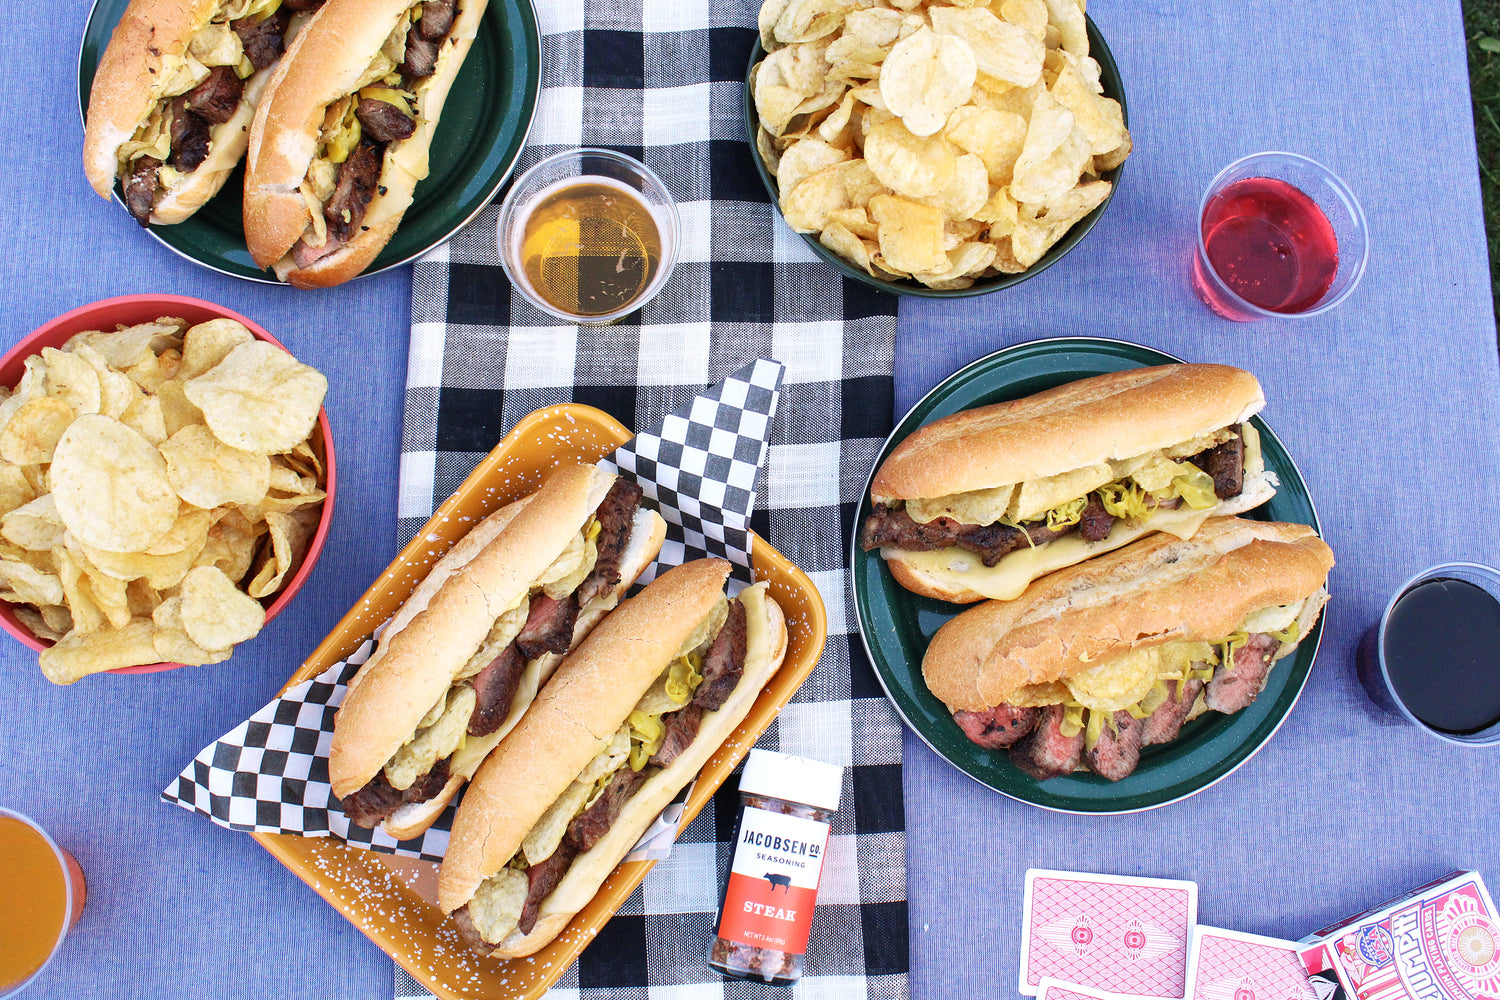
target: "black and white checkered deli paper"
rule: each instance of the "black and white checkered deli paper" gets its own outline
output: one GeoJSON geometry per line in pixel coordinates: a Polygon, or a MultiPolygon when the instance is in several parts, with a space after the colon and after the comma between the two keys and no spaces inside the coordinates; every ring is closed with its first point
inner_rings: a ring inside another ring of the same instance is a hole
{"type": "MultiPolygon", "coordinates": [[[[204,815],[220,825],[240,831],[338,837],[358,847],[440,862],[448,842],[453,806],[422,836],[400,843],[384,832],[352,826],[332,795],[326,769],[335,713],[354,674],[376,649],[372,636],[345,660],[289,690],[199,754],[161,798],[204,815]]],[[[659,429],[639,434],[600,464],[637,481],[668,523],[668,539],[644,582],[657,568],[711,555],[728,559],[741,583],[751,583],[749,520],[755,504],[757,474],[764,460],[784,367],[762,358],[697,396],[686,406],[665,418],[659,429]]],[[[634,858],[664,858],[671,839],[659,825],[646,833],[634,858]]],[[[669,807],[668,814],[680,818],[682,809],[669,807]]]]}

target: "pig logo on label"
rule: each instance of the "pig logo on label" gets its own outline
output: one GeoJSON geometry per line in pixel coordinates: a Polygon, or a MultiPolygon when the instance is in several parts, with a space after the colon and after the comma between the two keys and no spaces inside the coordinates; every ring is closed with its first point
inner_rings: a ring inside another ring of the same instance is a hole
{"type": "Polygon", "coordinates": [[[1390,933],[1380,925],[1376,924],[1362,929],[1357,939],[1357,948],[1359,956],[1363,961],[1376,968],[1391,964],[1394,946],[1390,933]]]}
{"type": "Polygon", "coordinates": [[[789,893],[791,881],[789,875],[783,874],[766,873],[763,877],[770,885],[769,892],[773,893],[778,885],[782,887],[784,893],[789,893]]]}

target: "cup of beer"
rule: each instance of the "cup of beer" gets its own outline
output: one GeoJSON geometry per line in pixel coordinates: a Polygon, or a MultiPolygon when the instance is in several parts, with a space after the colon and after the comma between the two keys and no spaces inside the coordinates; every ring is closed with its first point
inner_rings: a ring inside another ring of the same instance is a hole
{"type": "Polygon", "coordinates": [[[0,806],[0,1000],[16,995],[42,972],[82,914],[86,892],[83,874],[75,858],[56,844],[42,828],[22,814],[0,806]]]}
{"type": "Polygon", "coordinates": [[[565,151],[542,160],[517,179],[501,206],[497,234],[499,258],[512,284],[531,305],[553,316],[579,324],[609,324],[640,309],[658,293],[670,276],[676,262],[680,231],[676,206],[666,186],[652,170],[634,158],[598,147],[565,151]]]}
{"type": "Polygon", "coordinates": [[[1374,703],[1444,742],[1464,746],[1500,746],[1500,653],[1493,640],[1500,631],[1500,571],[1477,563],[1455,562],[1438,565],[1414,575],[1396,592],[1381,617],[1360,642],[1356,659],[1359,680],[1374,703]]]}

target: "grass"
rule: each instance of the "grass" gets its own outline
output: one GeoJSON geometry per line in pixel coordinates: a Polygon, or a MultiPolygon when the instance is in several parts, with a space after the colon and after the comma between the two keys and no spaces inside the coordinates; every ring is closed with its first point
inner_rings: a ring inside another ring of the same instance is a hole
{"type": "Polygon", "coordinates": [[[1480,177],[1496,311],[1500,317],[1500,5],[1493,0],[1463,0],[1480,177]]]}

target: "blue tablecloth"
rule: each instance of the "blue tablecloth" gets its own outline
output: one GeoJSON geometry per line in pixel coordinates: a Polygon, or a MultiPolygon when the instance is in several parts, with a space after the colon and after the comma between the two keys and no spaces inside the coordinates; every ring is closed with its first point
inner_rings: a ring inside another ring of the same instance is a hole
{"type": "MultiPolygon", "coordinates": [[[[896,377],[902,409],[966,361],[1032,338],[1082,333],[1134,340],[1194,360],[1229,361],[1257,372],[1271,401],[1264,414],[1299,462],[1338,558],[1322,651],[1306,692],[1280,732],[1242,770],[1190,800],[1144,814],[1099,819],[1049,814],[991,794],[908,737],[907,808],[914,996],[1004,995],[1015,989],[1023,871],[1031,865],[1198,879],[1203,922],[1290,937],[1454,867],[1477,867],[1500,882],[1500,753],[1452,749],[1374,716],[1352,676],[1353,647],[1394,586],[1416,569],[1449,558],[1500,562],[1500,380],[1479,204],[1459,3],[1138,0],[1091,7],[1125,78],[1136,145],[1120,191],[1099,227],[1061,264],[1012,290],[962,302],[903,301],[896,377]],[[1194,218],[1203,185],[1227,161],[1265,147],[1302,151],[1340,171],[1364,202],[1373,238],[1365,283],[1335,312],[1307,322],[1232,324],[1208,313],[1187,284],[1194,218]]],[[[0,642],[0,803],[35,816],[78,857],[90,877],[85,917],[28,997],[389,997],[391,963],[355,929],[252,841],[159,802],[156,794],[200,748],[263,703],[395,554],[395,487],[407,340],[409,271],[402,269],[327,292],[300,293],[224,278],[185,262],[143,236],[121,210],[94,197],[82,176],[74,62],[87,0],[65,0],[44,10],[8,3],[0,13],[1,114],[9,154],[0,170],[0,348],[62,311],[102,297],[151,290],[204,297],[252,316],[327,375],[340,470],[337,520],[321,561],[295,605],[225,665],[51,687],[19,644],[0,642]]]]}

